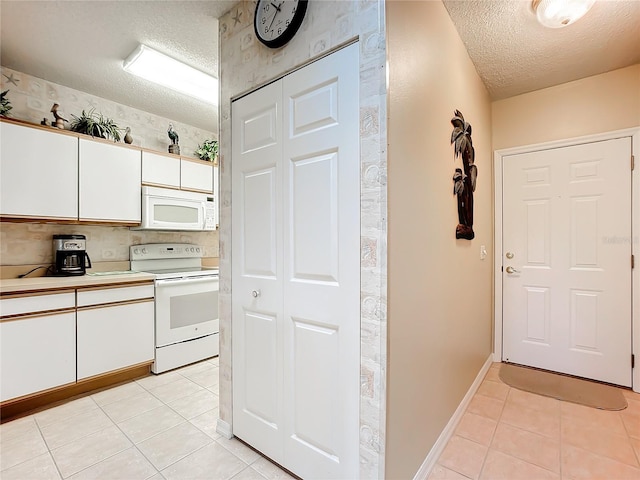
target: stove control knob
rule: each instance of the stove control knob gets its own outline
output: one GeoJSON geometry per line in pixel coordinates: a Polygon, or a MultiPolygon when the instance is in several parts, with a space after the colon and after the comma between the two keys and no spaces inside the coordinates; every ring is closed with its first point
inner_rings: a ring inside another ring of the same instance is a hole
{"type": "Polygon", "coordinates": [[[135,255],[139,254],[140,250],[137,248],[134,249],[134,254],[137,254],[135,255]]]}
{"type": "Polygon", "coordinates": [[[199,254],[201,250],[198,246],[196,249],[197,254],[198,252],[199,254]]]}
{"type": "Polygon", "coordinates": [[[145,248],[142,249],[142,254],[145,255],[147,254],[147,249],[145,248]]]}

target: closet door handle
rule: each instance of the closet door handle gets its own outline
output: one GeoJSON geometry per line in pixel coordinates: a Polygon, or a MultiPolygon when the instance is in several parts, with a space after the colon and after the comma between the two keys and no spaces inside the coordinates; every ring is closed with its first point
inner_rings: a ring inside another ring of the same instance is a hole
{"type": "Polygon", "coordinates": [[[261,295],[261,291],[259,290],[253,290],[251,293],[251,295],[255,298],[259,297],[261,295]]]}

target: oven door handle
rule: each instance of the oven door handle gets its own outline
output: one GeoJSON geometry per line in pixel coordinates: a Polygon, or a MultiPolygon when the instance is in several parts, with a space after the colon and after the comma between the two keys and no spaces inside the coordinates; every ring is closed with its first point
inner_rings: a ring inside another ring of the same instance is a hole
{"type": "Polygon", "coordinates": [[[158,287],[167,286],[178,283],[183,284],[192,284],[210,282],[212,281],[217,282],[219,277],[211,276],[203,276],[201,277],[192,277],[180,278],[166,279],[156,280],[156,284],[158,287]]]}

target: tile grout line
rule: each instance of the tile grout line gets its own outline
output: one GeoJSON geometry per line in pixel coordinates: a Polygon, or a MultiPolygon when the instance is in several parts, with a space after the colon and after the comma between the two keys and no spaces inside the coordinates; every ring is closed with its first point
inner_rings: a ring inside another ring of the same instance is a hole
{"type": "Polygon", "coordinates": [[[503,402],[500,414],[496,422],[496,426],[492,435],[485,454],[480,470],[478,474],[478,479],[480,479],[484,470],[486,463],[487,458],[489,455],[494,438],[501,421],[503,413],[507,403],[508,398],[511,392],[511,387],[507,385],[508,389],[507,394],[503,402]]]}
{"type": "MultiPolygon", "coordinates": [[[[47,449],[47,453],[51,459],[57,471],[60,478],[65,479],[52,453],[52,451],[49,447],[48,443],[47,443],[41,430],[41,428],[34,415],[33,420],[36,425],[39,434],[47,449]]],[[[33,457],[30,459],[24,461],[20,463],[24,463],[28,461],[38,457],[33,457]]]]}
{"type": "Polygon", "coordinates": [[[562,429],[563,423],[562,404],[563,400],[559,400],[558,406],[559,422],[559,447],[558,449],[559,473],[561,480],[563,477],[563,450],[564,445],[562,429]]]}

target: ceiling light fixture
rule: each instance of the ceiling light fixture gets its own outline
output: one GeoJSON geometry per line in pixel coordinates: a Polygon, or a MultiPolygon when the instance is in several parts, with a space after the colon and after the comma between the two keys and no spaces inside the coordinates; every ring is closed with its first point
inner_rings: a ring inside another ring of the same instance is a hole
{"type": "Polygon", "coordinates": [[[559,28],[567,26],[573,23],[586,14],[596,1],[594,0],[533,0],[532,5],[533,10],[536,14],[538,21],[544,26],[551,28],[559,28]]]}
{"type": "Polygon", "coordinates": [[[123,63],[123,70],[145,79],[215,105],[218,105],[218,80],[214,77],[174,59],[144,45],[140,44],[123,63]]]}

